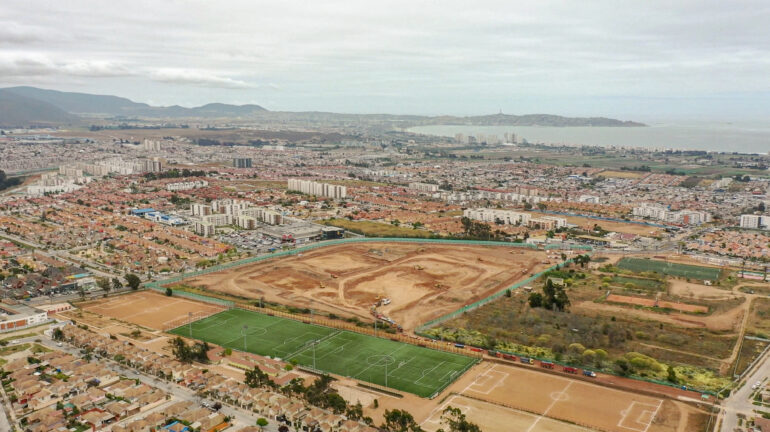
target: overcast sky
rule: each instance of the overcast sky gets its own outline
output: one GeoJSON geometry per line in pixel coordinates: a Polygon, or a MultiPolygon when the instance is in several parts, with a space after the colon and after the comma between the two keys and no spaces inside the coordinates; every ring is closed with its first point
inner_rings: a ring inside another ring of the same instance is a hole
{"type": "Polygon", "coordinates": [[[0,86],[29,85],[55,89],[117,95],[152,104],[193,106],[213,102],[260,104],[271,110],[433,114],[544,113],[640,119],[768,119],[770,111],[770,1],[743,2],[737,1],[499,1],[343,1],[119,0],[1,0],[0,5],[0,86]]]}

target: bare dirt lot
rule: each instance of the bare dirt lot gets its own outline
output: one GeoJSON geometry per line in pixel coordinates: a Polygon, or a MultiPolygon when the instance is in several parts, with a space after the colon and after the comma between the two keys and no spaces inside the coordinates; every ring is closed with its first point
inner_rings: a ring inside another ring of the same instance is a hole
{"type": "MultiPolygon", "coordinates": [[[[682,413],[680,408],[673,406],[663,411],[664,399],[609,388],[587,382],[518,367],[489,363],[485,363],[451,388],[462,397],[447,400],[434,411],[422,425],[429,430],[435,430],[437,415],[445,404],[469,409],[468,417],[481,423],[498,421],[484,416],[492,405],[518,427],[501,429],[492,427],[488,430],[559,431],[573,431],[596,430],[615,432],[644,431],[655,432],[676,431],[679,423],[689,421],[689,413],[682,413]],[[478,418],[473,417],[476,410],[478,418]],[[535,393],[530,389],[539,389],[535,393]]],[[[683,430],[690,430],[685,426],[683,430]]]]}
{"type": "Polygon", "coordinates": [[[663,399],[597,385],[592,383],[544,373],[540,370],[490,363],[482,363],[453,385],[449,390],[451,395],[435,408],[421,424],[427,431],[437,430],[441,412],[447,406],[460,407],[470,420],[479,424],[483,430],[517,430],[535,432],[571,432],[591,430],[614,432],[673,432],[679,430],[691,430],[687,422],[698,420],[698,416],[690,417],[691,413],[699,414],[695,410],[663,399]]]}
{"type": "Polygon", "coordinates": [[[83,310],[100,315],[139,325],[148,328],[159,330],[165,330],[176,323],[180,325],[191,313],[195,317],[200,317],[212,314],[222,310],[222,307],[198,302],[178,297],[169,297],[150,291],[143,291],[126,295],[118,296],[103,300],[98,300],[78,305],[83,310]]]}
{"type": "Polygon", "coordinates": [[[296,255],[187,279],[184,283],[216,292],[255,299],[263,297],[268,301],[299,307],[367,318],[371,317],[370,308],[380,299],[391,299],[390,304],[382,306],[377,310],[393,319],[407,330],[412,329],[424,322],[490,295],[548,266],[545,252],[519,248],[495,246],[449,245],[383,242],[331,246],[296,255]]]}
{"type": "Polygon", "coordinates": [[[657,301],[653,299],[619,295],[611,294],[605,299],[610,302],[649,307],[656,307],[665,308],[692,313],[704,313],[708,312],[708,307],[683,303],[664,301],[657,301]]]}

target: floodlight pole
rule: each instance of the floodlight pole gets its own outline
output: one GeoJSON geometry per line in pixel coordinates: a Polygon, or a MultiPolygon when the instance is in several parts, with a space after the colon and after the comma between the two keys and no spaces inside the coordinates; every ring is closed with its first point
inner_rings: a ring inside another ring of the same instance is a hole
{"type": "Polygon", "coordinates": [[[374,325],[374,336],[377,337],[377,320],[375,316],[374,325]]]}
{"type": "Polygon", "coordinates": [[[189,335],[191,339],[192,337],[192,312],[188,312],[188,317],[189,331],[189,335]]]}
{"type": "Polygon", "coordinates": [[[244,346],[244,352],[247,352],[246,337],[247,330],[248,326],[247,325],[243,325],[244,346]]]}
{"type": "Polygon", "coordinates": [[[388,387],[388,381],[387,383],[388,377],[388,364],[387,360],[389,359],[385,359],[385,387],[388,387]]]}
{"type": "Polygon", "coordinates": [[[318,340],[314,340],[312,343],[313,359],[313,369],[316,369],[316,352],[315,348],[318,342],[318,340]]]}

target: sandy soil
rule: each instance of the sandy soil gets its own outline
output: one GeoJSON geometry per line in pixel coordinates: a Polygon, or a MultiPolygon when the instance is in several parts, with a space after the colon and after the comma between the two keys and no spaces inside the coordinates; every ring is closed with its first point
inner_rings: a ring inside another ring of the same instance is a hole
{"type": "Polygon", "coordinates": [[[732,298],[736,296],[733,292],[711,286],[704,285],[687,282],[681,279],[669,278],[669,294],[673,296],[704,300],[723,300],[732,298]]]}
{"type": "MultiPolygon", "coordinates": [[[[449,393],[465,396],[455,402],[470,408],[471,414],[478,406],[477,402],[483,402],[485,413],[490,406],[506,408],[505,412],[519,413],[518,417],[509,414],[512,422],[525,425],[523,429],[502,429],[492,428],[488,430],[575,431],[586,428],[616,432],[639,431],[674,432],[681,421],[685,421],[678,410],[665,410],[665,421],[658,419],[664,399],[637,394],[627,391],[609,388],[563,376],[544,373],[539,370],[484,362],[449,388],[449,393]],[[549,422],[537,421],[540,415],[557,422],[561,428],[547,426],[549,422]],[[526,413],[538,415],[527,417],[526,413]]],[[[443,407],[438,405],[422,424],[426,429],[434,430],[435,411],[443,407]]],[[[479,417],[479,422],[495,421],[479,417]]]]}
{"type": "Polygon", "coordinates": [[[429,418],[421,424],[423,429],[430,432],[436,431],[441,427],[440,420],[443,410],[448,407],[459,408],[466,416],[468,420],[476,424],[484,431],[519,431],[542,432],[590,432],[594,430],[578,426],[556,420],[490,403],[458,395],[451,395],[446,401],[436,408],[429,418]]]}
{"type": "Polygon", "coordinates": [[[288,257],[188,279],[184,283],[223,293],[257,299],[263,297],[268,301],[338,314],[371,318],[370,308],[380,299],[389,298],[391,303],[378,309],[408,330],[412,329],[426,321],[457,309],[507,287],[537,271],[547,267],[545,252],[519,248],[401,243],[387,243],[383,242],[332,246],[288,257]]]}
{"type": "Polygon", "coordinates": [[[653,299],[619,295],[611,294],[605,299],[610,302],[651,307],[657,306],[661,308],[667,308],[684,312],[697,313],[697,312],[706,313],[708,312],[708,307],[704,306],[673,302],[665,301],[657,301],[653,299]]]}
{"type": "Polygon", "coordinates": [[[222,311],[222,307],[198,302],[178,297],[168,297],[151,291],[143,291],[126,295],[118,296],[79,305],[83,310],[99,315],[113,318],[157,330],[164,330],[175,323],[181,325],[191,312],[196,318],[222,311]]]}
{"type": "Polygon", "coordinates": [[[583,301],[572,306],[572,311],[583,313],[599,313],[604,315],[611,314],[630,314],[645,319],[664,322],[674,324],[685,327],[700,328],[707,328],[713,331],[731,331],[738,332],[741,328],[744,316],[748,307],[748,301],[728,311],[705,316],[700,316],[675,313],[666,314],[649,311],[633,309],[627,307],[596,303],[589,301],[583,301]]]}

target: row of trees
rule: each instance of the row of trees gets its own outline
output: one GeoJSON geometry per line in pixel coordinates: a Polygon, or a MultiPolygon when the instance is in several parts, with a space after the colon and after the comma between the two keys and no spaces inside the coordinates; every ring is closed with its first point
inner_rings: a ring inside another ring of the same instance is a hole
{"type": "Polygon", "coordinates": [[[3,170],[0,170],[0,190],[4,190],[4,189],[19,185],[22,181],[22,178],[19,177],[15,178],[8,178],[3,170]]]}
{"type": "MultiPolygon", "coordinates": [[[[105,278],[99,278],[96,282],[98,287],[106,292],[112,290],[121,290],[124,286],[122,282],[116,277],[111,279],[105,278]]],[[[136,274],[127,273],[124,278],[128,287],[129,287],[133,290],[138,290],[141,284],[141,280],[136,274]]]]}
{"type": "MultiPolygon", "coordinates": [[[[312,384],[307,387],[303,386],[304,380],[300,378],[293,380],[281,389],[266,374],[256,366],[251,370],[246,372],[244,382],[251,388],[268,388],[281,391],[289,395],[300,397],[310,404],[330,411],[336,414],[343,414],[348,418],[355,421],[362,421],[370,426],[374,426],[374,419],[364,416],[363,408],[360,402],[353,405],[349,404],[330,386],[332,379],[329,375],[323,375],[312,384]]],[[[390,432],[424,432],[410,413],[404,410],[385,410],[384,417],[384,423],[379,427],[390,432]]],[[[478,426],[467,421],[464,414],[457,408],[448,407],[442,416],[442,422],[449,428],[440,432],[480,432],[478,426]]],[[[376,399],[373,406],[377,409],[378,403],[376,399]]],[[[259,425],[263,427],[266,423],[259,425]]]]}
{"type": "Polygon", "coordinates": [[[196,342],[189,346],[181,337],[177,336],[177,337],[169,341],[173,354],[177,360],[183,363],[191,363],[195,361],[202,363],[208,363],[208,358],[207,353],[211,347],[205,342],[196,342]]]}

